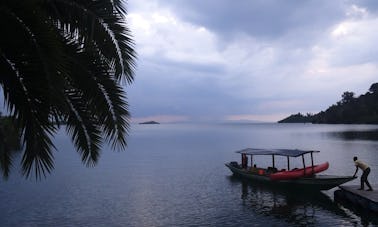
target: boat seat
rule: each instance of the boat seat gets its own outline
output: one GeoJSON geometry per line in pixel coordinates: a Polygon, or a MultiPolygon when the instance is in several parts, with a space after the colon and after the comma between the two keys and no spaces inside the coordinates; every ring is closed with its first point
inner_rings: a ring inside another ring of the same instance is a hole
{"type": "Polygon", "coordinates": [[[278,172],[278,169],[274,167],[268,167],[267,170],[268,173],[274,173],[278,172]]]}

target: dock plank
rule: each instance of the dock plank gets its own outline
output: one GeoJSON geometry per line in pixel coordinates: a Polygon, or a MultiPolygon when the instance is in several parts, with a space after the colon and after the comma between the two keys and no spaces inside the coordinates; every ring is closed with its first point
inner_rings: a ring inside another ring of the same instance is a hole
{"type": "Polygon", "coordinates": [[[357,189],[361,187],[358,185],[347,185],[343,186],[339,186],[341,189],[352,193],[360,196],[373,202],[378,203],[378,185],[372,185],[373,189],[373,191],[366,191],[367,188],[364,189],[366,190],[359,190],[357,189]]]}

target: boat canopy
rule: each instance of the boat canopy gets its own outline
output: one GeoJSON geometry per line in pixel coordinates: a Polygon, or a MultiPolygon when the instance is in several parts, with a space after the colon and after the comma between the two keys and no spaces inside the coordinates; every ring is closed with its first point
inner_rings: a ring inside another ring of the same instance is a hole
{"type": "Polygon", "coordinates": [[[242,150],[236,151],[236,153],[251,155],[277,155],[291,157],[296,157],[309,153],[316,153],[321,151],[313,150],[308,150],[288,149],[261,149],[251,148],[247,148],[242,150]]]}

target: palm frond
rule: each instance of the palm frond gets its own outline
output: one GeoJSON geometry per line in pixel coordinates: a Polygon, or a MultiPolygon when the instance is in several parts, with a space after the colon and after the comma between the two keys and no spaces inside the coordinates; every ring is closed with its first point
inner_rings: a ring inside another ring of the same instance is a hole
{"type": "Polygon", "coordinates": [[[29,124],[25,127],[24,137],[25,149],[24,154],[22,158],[22,172],[25,176],[29,177],[33,168],[36,179],[40,179],[42,175],[46,178],[46,173],[50,173],[54,167],[53,162],[53,157],[51,149],[55,148],[45,130],[41,129],[39,124],[34,122],[29,124]]]}
{"type": "Polygon", "coordinates": [[[87,103],[83,102],[81,95],[75,90],[70,90],[68,95],[67,102],[71,112],[68,113],[66,130],[71,136],[82,158],[82,162],[89,166],[93,166],[97,163],[100,153],[101,133],[96,123],[96,120],[87,109],[87,103]]]}
{"type": "Polygon", "coordinates": [[[48,119],[48,113],[49,106],[44,105],[43,96],[35,96],[38,90],[31,89],[27,79],[20,74],[28,72],[24,67],[17,68],[17,65],[9,61],[5,61],[3,56],[0,60],[3,69],[8,62],[8,70],[11,69],[14,74],[5,74],[1,81],[4,92],[4,96],[7,101],[9,109],[12,111],[12,115],[16,118],[18,124],[16,124],[23,133],[25,151],[22,160],[23,172],[27,177],[31,174],[31,169],[34,165],[35,169],[36,178],[40,178],[42,174],[45,175],[45,172],[50,172],[53,166],[51,150],[53,146],[49,137],[46,133],[52,134],[55,130],[54,125],[51,125],[48,119]],[[18,92],[12,92],[15,88],[18,92]]]}
{"type": "MultiPolygon", "coordinates": [[[[121,148],[125,148],[126,144],[125,137],[127,134],[127,121],[129,114],[125,108],[128,104],[123,101],[124,99],[123,90],[118,86],[114,78],[112,68],[106,63],[98,52],[94,46],[92,49],[87,48],[85,52],[78,50],[81,48],[77,45],[71,43],[73,52],[80,56],[75,57],[75,61],[70,62],[75,70],[75,72],[70,73],[70,86],[80,90],[80,98],[87,103],[87,108],[97,120],[99,125],[102,127],[106,139],[113,142],[113,144],[119,144],[121,148]]],[[[68,87],[67,91],[72,91],[68,87]]]]}
{"type": "MultiPolygon", "coordinates": [[[[51,149],[53,146],[49,137],[56,129],[50,122],[50,115],[51,105],[56,97],[59,90],[54,85],[60,85],[56,81],[56,73],[50,73],[56,71],[50,67],[55,65],[47,55],[49,40],[55,40],[51,36],[50,29],[46,32],[40,31],[37,24],[43,23],[45,19],[32,14],[19,13],[24,9],[8,10],[3,8],[3,16],[9,18],[6,22],[13,26],[0,42],[2,52],[1,59],[2,71],[3,73],[1,83],[3,87],[5,100],[11,113],[17,120],[19,129],[23,134],[25,150],[22,160],[23,172],[27,177],[31,174],[31,170],[34,165],[36,179],[39,178],[47,172],[50,172],[53,166],[51,149]],[[18,36],[21,37],[13,41],[12,36],[18,36]],[[40,82],[45,80],[45,84],[40,82]],[[17,15],[21,14],[23,17],[17,15]]],[[[6,23],[5,28],[10,27],[6,23]]],[[[57,46],[55,43],[50,46],[57,46]]]]}
{"type": "Polygon", "coordinates": [[[117,8],[112,1],[95,1],[91,2],[85,1],[78,1],[56,0],[49,5],[49,10],[54,13],[52,16],[58,21],[63,34],[71,34],[76,40],[82,44],[92,42],[98,45],[101,52],[109,62],[115,61],[115,74],[118,79],[124,78],[130,84],[133,80],[133,70],[135,66],[135,62],[136,54],[133,48],[134,44],[130,33],[124,25],[125,21],[123,16],[116,8],[121,9],[120,1],[117,1],[117,8]]]}
{"type": "MultiPolygon", "coordinates": [[[[59,127],[55,124],[63,119],[67,121],[67,131],[70,135],[85,164],[89,166],[96,165],[103,140],[111,143],[113,148],[125,148],[129,117],[126,95],[119,83],[124,79],[130,84],[133,80],[136,55],[133,41],[124,21],[125,7],[120,0],[87,1],[83,0],[39,0],[27,1],[16,0],[0,2],[0,25],[5,32],[0,37],[0,85],[4,94],[6,105],[22,135],[25,151],[22,159],[23,173],[27,177],[34,173],[37,179],[53,170],[53,153],[54,147],[51,138],[59,127]]],[[[12,156],[3,151],[0,155],[0,161],[3,174],[8,174],[12,156]]]]}
{"type": "Polygon", "coordinates": [[[11,150],[6,140],[6,132],[0,121],[0,168],[4,179],[6,179],[9,177],[10,169],[12,165],[12,155],[11,150]]]}

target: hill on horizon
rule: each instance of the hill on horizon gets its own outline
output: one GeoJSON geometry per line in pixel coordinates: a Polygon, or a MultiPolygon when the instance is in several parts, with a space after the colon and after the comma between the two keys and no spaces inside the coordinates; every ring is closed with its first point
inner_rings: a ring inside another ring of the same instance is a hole
{"type": "Polygon", "coordinates": [[[362,95],[358,97],[354,97],[354,92],[345,91],[342,95],[342,99],[335,104],[331,106],[326,110],[315,114],[308,113],[305,115],[301,113],[293,114],[286,118],[282,120],[278,121],[278,123],[313,123],[336,124],[378,124],[378,83],[375,83],[370,86],[369,91],[362,95]]]}

